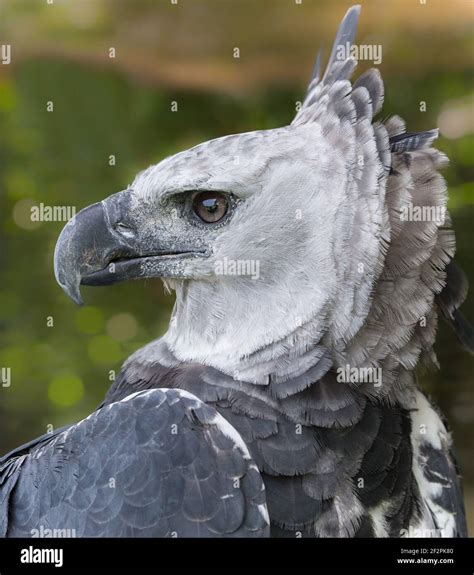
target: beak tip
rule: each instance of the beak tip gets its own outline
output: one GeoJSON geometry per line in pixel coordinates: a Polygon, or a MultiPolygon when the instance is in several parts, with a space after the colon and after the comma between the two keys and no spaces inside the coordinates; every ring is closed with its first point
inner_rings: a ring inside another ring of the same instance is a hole
{"type": "Polygon", "coordinates": [[[84,304],[84,302],[81,296],[80,295],[76,298],[70,298],[80,307],[82,307],[84,304]]]}
{"type": "Polygon", "coordinates": [[[65,232],[65,227],[59,238],[55,248],[54,259],[54,273],[56,281],[61,288],[77,305],[82,306],[83,302],[80,292],[80,288],[81,276],[79,271],[69,264],[75,259],[68,252],[64,250],[64,246],[69,247],[69,241],[64,241],[64,238],[68,239],[69,230],[65,232]]]}
{"type": "Polygon", "coordinates": [[[62,288],[69,297],[79,306],[83,306],[84,304],[82,297],[80,292],[79,283],[72,285],[68,285],[70,286],[60,284],[62,288]]]}
{"type": "Polygon", "coordinates": [[[80,306],[84,305],[84,303],[80,291],[80,277],[73,278],[76,281],[64,281],[64,278],[56,274],[56,280],[58,284],[68,297],[73,300],[76,304],[80,306]]]}

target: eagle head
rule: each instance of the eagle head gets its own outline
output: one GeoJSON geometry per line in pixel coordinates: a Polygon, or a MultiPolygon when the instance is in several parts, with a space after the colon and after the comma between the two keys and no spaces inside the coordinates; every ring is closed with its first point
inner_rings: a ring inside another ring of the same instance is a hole
{"type": "Polygon", "coordinates": [[[343,365],[350,353],[351,365],[384,361],[392,354],[390,370],[401,364],[410,369],[423,349],[431,351],[434,330],[433,301],[445,283],[445,269],[454,251],[454,238],[445,222],[407,222],[399,215],[406,204],[446,206],[445,182],[435,169],[445,162],[444,156],[429,146],[438,134],[435,130],[416,135],[406,133],[403,120],[395,116],[384,123],[372,121],[382,106],[384,88],[378,69],[367,70],[353,85],[349,79],[357,64],[347,51],[342,58],[340,48],[353,44],[360,7],[350,8],[341,24],[324,74],[320,73],[319,56],[306,95],[292,123],[285,127],[220,137],[176,154],[139,173],[128,188],[80,211],[63,229],[55,250],[55,274],[60,285],[76,302],[81,303],[80,285],[105,285],[130,279],[162,277],[168,287],[176,290],[176,304],[165,341],[179,360],[203,363],[257,383],[264,382],[279,361],[287,364],[319,345],[331,350],[331,363],[343,365]],[[428,318],[428,329],[417,334],[417,324],[421,316],[428,318]],[[248,376],[249,362],[262,367],[248,376]],[[402,359],[393,360],[393,351],[403,349],[402,359]]]}

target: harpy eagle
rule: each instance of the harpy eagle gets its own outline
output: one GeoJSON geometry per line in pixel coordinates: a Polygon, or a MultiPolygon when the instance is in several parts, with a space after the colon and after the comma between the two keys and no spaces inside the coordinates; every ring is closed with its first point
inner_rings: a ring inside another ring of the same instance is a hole
{"type": "Polygon", "coordinates": [[[290,126],[221,137],[176,154],[141,172],[127,189],[82,210],[62,231],[55,252],[55,273],[60,286],[78,303],[81,285],[105,285],[129,279],[160,277],[177,295],[168,332],[129,357],[101,405],[86,419],[22,446],[0,459],[0,535],[9,537],[30,536],[37,530],[73,530],[76,536],[308,537],[467,536],[462,493],[449,433],[435,407],[417,387],[415,369],[420,362],[437,363],[433,350],[439,312],[451,323],[466,346],[472,348],[472,333],[458,310],[468,291],[464,277],[452,261],[456,245],[446,209],[446,185],[438,171],[448,160],[431,146],[438,132],[409,133],[397,115],[383,122],[372,120],[382,107],[384,86],[376,68],[366,71],[352,85],[349,79],[357,63],[349,56],[340,58],[341,48],[353,44],[360,7],[354,6],[343,18],[324,75],[317,63],[305,99],[290,126]],[[409,208],[444,214],[444,219],[402,217],[409,208]]]}

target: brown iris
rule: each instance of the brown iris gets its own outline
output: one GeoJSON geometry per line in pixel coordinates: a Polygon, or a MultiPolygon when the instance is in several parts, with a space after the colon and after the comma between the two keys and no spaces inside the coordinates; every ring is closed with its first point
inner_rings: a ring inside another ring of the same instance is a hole
{"type": "Polygon", "coordinates": [[[228,208],[228,201],[225,195],[219,192],[205,191],[206,192],[201,192],[196,195],[193,200],[193,209],[197,216],[203,221],[207,223],[214,223],[219,221],[226,215],[228,208]]]}

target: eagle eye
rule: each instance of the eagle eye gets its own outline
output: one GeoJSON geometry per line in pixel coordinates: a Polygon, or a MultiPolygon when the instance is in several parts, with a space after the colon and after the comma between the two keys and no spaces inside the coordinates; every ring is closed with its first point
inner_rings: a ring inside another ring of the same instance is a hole
{"type": "Polygon", "coordinates": [[[214,223],[220,221],[227,213],[229,206],[228,200],[225,194],[213,191],[198,192],[193,199],[193,211],[200,219],[206,223],[214,223]]]}

